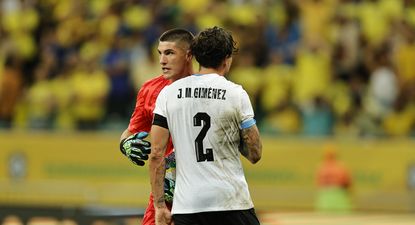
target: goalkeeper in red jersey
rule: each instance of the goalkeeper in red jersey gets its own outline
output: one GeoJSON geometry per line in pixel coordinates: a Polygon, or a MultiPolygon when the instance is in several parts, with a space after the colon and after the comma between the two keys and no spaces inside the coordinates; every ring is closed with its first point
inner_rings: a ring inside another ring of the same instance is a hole
{"type": "MultiPolygon", "coordinates": [[[[143,166],[148,158],[151,147],[149,142],[145,140],[151,128],[153,117],[153,111],[157,97],[162,89],[166,86],[177,80],[192,74],[192,56],[189,50],[190,45],[194,37],[192,33],[183,29],[172,29],[165,32],[160,36],[159,41],[158,48],[160,64],[162,71],[162,75],[153,78],[144,83],[138,93],[136,101],[136,105],[128,127],[121,135],[120,140],[120,149],[123,154],[136,165],[143,166]]],[[[166,176],[164,188],[167,205],[171,206],[175,180],[175,160],[172,142],[170,139],[166,152],[166,176]]],[[[155,225],[155,213],[152,194],[150,194],[149,203],[144,215],[142,225],[155,225]]]]}

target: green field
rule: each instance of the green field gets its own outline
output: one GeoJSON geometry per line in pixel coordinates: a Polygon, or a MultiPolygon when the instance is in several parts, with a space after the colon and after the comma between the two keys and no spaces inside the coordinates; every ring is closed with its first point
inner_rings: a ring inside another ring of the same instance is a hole
{"type": "Polygon", "coordinates": [[[266,225],[415,225],[415,213],[411,215],[409,214],[401,214],[379,213],[364,213],[342,214],[325,214],[309,212],[264,212],[260,214],[261,225],[266,225]]]}
{"type": "MultiPolygon", "coordinates": [[[[325,214],[310,212],[260,212],[259,217],[262,225],[415,225],[415,214],[401,214],[379,213],[364,213],[342,214],[325,214]]],[[[136,225],[141,224],[140,218],[134,217],[130,218],[119,218],[113,219],[109,218],[102,220],[97,220],[90,223],[94,225],[114,225],[118,224],[131,225],[136,225]]],[[[53,218],[43,218],[33,218],[26,224],[31,225],[81,225],[72,220],[67,220],[59,221],[53,218]]],[[[19,219],[10,217],[10,218],[3,222],[2,225],[23,225],[19,219]]]]}

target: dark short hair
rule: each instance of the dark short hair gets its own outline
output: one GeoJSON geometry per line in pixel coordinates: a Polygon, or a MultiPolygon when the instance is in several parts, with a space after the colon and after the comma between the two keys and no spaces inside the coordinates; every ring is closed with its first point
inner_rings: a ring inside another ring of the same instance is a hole
{"type": "Polygon", "coordinates": [[[197,62],[202,66],[208,68],[218,68],[225,59],[232,56],[233,53],[237,51],[236,44],[230,32],[229,32],[222,28],[215,26],[216,27],[206,29],[198,34],[195,38],[193,42],[190,47],[192,55],[196,58],[197,62]]]}
{"type": "Polygon", "coordinates": [[[174,28],[166,31],[160,36],[159,40],[160,42],[164,41],[180,43],[184,43],[189,46],[192,42],[194,38],[194,35],[189,31],[185,29],[178,28],[174,28]]]}

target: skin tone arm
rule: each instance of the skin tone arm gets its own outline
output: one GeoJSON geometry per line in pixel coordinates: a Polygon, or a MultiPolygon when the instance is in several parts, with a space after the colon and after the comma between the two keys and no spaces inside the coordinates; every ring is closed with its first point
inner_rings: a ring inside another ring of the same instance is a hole
{"type": "Polygon", "coordinates": [[[253,164],[257,163],[261,158],[262,154],[262,144],[257,126],[255,125],[254,125],[246,129],[242,129],[241,134],[241,138],[242,146],[240,146],[240,150],[241,154],[245,157],[253,164]]]}
{"type": "Polygon", "coordinates": [[[152,148],[151,153],[149,157],[149,164],[150,176],[151,190],[153,195],[154,201],[154,206],[156,213],[155,217],[157,225],[166,224],[170,224],[171,220],[171,214],[165,203],[164,194],[165,163],[164,157],[167,145],[169,138],[169,133],[168,129],[155,125],[153,125],[151,129],[151,138],[152,148]]]}
{"type": "Polygon", "coordinates": [[[128,137],[133,134],[134,133],[132,133],[127,129],[125,130],[124,130],[120,137],[120,141],[128,137]]]}

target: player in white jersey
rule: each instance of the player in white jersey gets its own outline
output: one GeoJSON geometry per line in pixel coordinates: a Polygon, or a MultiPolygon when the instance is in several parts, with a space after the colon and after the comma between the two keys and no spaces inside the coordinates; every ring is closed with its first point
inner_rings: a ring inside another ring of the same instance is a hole
{"type": "Polygon", "coordinates": [[[165,172],[164,159],[164,152],[170,134],[176,150],[176,185],[172,210],[175,225],[199,224],[226,225],[244,225],[259,224],[250,195],[240,159],[240,153],[252,163],[259,161],[262,153],[262,146],[258,130],[255,123],[253,110],[247,93],[241,86],[227,80],[224,76],[229,70],[232,63],[232,56],[236,49],[234,41],[230,33],[221,28],[214,27],[202,31],[195,39],[191,46],[191,51],[200,65],[199,73],[179,80],[163,89],[159,94],[154,111],[154,118],[151,132],[152,152],[149,159],[150,175],[154,204],[156,211],[156,224],[169,224],[171,220],[171,215],[166,206],[163,197],[163,184],[165,172]]]}

